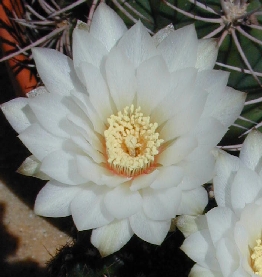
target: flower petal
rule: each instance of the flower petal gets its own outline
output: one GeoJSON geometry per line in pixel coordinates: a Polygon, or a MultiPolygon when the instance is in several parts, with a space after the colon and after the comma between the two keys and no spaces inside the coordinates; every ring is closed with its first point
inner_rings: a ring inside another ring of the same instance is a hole
{"type": "Polygon", "coordinates": [[[16,172],[20,174],[22,174],[26,176],[30,176],[38,178],[44,180],[48,180],[51,178],[39,170],[41,165],[40,161],[36,159],[32,154],[31,156],[27,157],[17,170],[16,172]]]}
{"type": "Polygon", "coordinates": [[[232,207],[231,202],[231,188],[233,180],[237,170],[239,169],[239,164],[240,160],[236,157],[232,156],[225,152],[220,150],[213,151],[213,152],[216,158],[215,172],[213,181],[214,187],[214,192],[216,201],[219,207],[225,207],[225,206],[230,208],[232,207]]]}
{"type": "Polygon", "coordinates": [[[4,114],[7,119],[13,128],[17,133],[21,133],[22,132],[28,127],[36,121],[36,120],[35,116],[31,110],[28,105],[28,99],[26,98],[16,98],[8,102],[1,104],[0,107],[4,114]]]}
{"type": "Polygon", "coordinates": [[[170,72],[187,67],[194,67],[197,59],[197,53],[198,41],[197,36],[194,25],[189,25],[170,33],[159,45],[158,47],[168,66],[170,72]]]}
{"type": "MultiPolygon", "coordinates": [[[[205,183],[210,181],[213,178],[214,174],[214,170],[215,160],[211,153],[208,151],[209,152],[202,151],[198,151],[197,155],[193,155],[194,153],[190,154],[186,159],[186,160],[181,163],[183,163],[185,172],[184,177],[182,183],[184,191],[185,190],[189,190],[197,187],[200,186],[205,183]]],[[[202,149],[199,146],[200,150],[202,149]]]]}
{"type": "Polygon", "coordinates": [[[34,210],[36,214],[43,216],[50,217],[63,217],[71,215],[70,204],[75,195],[82,189],[78,186],[69,186],[52,180],[47,183],[38,194],[36,199],[35,204],[34,210]]]}
{"type": "Polygon", "coordinates": [[[105,66],[107,81],[109,87],[110,93],[116,106],[118,111],[123,110],[126,106],[130,106],[133,102],[137,88],[137,82],[135,74],[136,74],[135,69],[133,65],[123,53],[120,49],[115,48],[111,50],[111,51],[106,60],[105,66]]]}
{"type": "Polygon", "coordinates": [[[193,137],[185,136],[181,136],[174,141],[174,143],[169,146],[159,155],[158,159],[158,163],[163,164],[161,165],[168,166],[173,165],[180,162],[182,160],[194,150],[197,146],[198,145],[196,139],[193,137]]]}
{"type": "Polygon", "coordinates": [[[151,122],[156,122],[160,125],[167,120],[173,117],[174,115],[183,110],[193,96],[195,91],[194,88],[196,80],[197,74],[197,70],[194,68],[189,68],[176,71],[171,75],[171,87],[169,92],[157,106],[153,110],[151,114],[151,122]]]}
{"type": "Polygon", "coordinates": [[[71,91],[71,95],[73,100],[81,109],[87,116],[88,117],[84,121],[80,118],[76,118],[72,119],[72,114],[68,115],[68,119],[78,126],[80,122],[85,123],[80,125],[85,131],[88,127],[88,134],[91,132],[95,131],[102,135],[104,134],[105,126],[103,120],[99,118],[99,115],[95,110],[90,101],[90,99],[86,94],[79,92],[75,91],[71,91]]]}
{"type": "MultiPolygon", "coordinates": [[[[227,87],[226,88],[220,91],[218,90],[214,91],[219,99],[217,98],[218,101],[209,101],[207,98],[207,104],[203,112],[203,117],[207,116],[211,116],[219,120],[224,126],[228,127],[233,124],[236,119],[240,114],[244,105],[245,100],[246,98],[246,94],[242,92],[234,90],[233,88],[227,87]]],[[[209,97],[213,97],[211,93],[209,97]]]]}
{"type": "Polygon", "coordinates": [[[202,70],[213,69],[214,66],[217,58],[218,52],[219,47],[218,47],[216,39],[200,39],[198,41],[197,58],[195,67],[202,71],[202,70]]]}
{"type": "Polygon", "coordinates": [[[192,234],[192,235],[186,238],[181,247],[181,250],[185,252],[191,259],[201,266],[205,268],[207,268],[211,270],[220,271],[220,267],[218,263],[217,259],[215,255],[215,249],[212,243],[212,241],[210,235],[209,230],[202,230],[192,234]]]}
{"type": "Polygon", "coordinates": [[[196,149],[197,153],[192,153],[192,155],[197,156],[205,151],[209,151],[217,145],[220,141],[226,132],[227,131],[227,127],[221,123],[218,119],[211,117],[204,117],[199,120],[195,127],[190,133],[192,136],[197,138],[199,147],[196,149]]]}
{"type": "Polygon", "coordinates": [[[152,172],[148,174],[142,174],[138,176],[136,176],[133,180],[131,185],[130,188],[131,191],[136,191],[140,189],[148,187],[152,184],[156,177],[159,173],[159,169],[158,171],[157,169],[152,172]]]}
{"type": "Polygon", "coordinates": [[[178,166],[169,166],[167,167],[160,167],[158,168],[159,172],[152,184],[149,186],[153,189],[162,189],[169,188],[175,186],[177,186],[182,180],[184,173],[183,168],[178,166]]]}
{"type": "Polygon", "coordinates": [[[219,241],[224,237],[231,237],[233,234],[234,227],[236,223],[237,219],[233,211],[228,208],[224,207],[217,207],[206,213],[206,214],[208,226],[213,243],[216,247],[219,241]]]}
{"type": "Polygon", "coordinates": [[[143,201],[143,208],[145,215],[151,219],[156,220],[167,220],[173,218],[177,215],[178,209],[180,202],[181,196],[181,192],[180,188],[174,187],[173,188],[158,190],[154,190],[150,188],[145,189],[142,191],[143,201]]]}
{"type": "Polygon", "coordinates": [[[189,102],[187,107],[178,113],[173,116],[172,118],[168,119],[161,130],[160,135],[160,137],[164,139],[166,141],[176,138],[176,137],[184,135],[194,128],[195,125],[197,124],[202,113],[204,108],[207,96],[207,94],[203,89],[202,93],[197,93],[197,97],[193,97],[189,102]]]}
{"type": "Polygon", "coordinates": [[[169,230],[171,222],[171,220],[159,221],[149,219],[142,211],[135,214],[130,217],[130,224],[132,229],[136,235],[145,241],[146,241],[153,244],[159,245],[162,243],[166,236],[169,230]]]}
{"type": "Polygon", "coordinates": [[[208,268],[203,267],[197,264],[195,264],[192,268],[190,272],[189,277],[223,277],[221,271],[215,271],[211,270],[208,268]]]}
{"type": "Polygon", "coordinates": [[[82,92],[83,88],[79,80],[75,73],[75,72],[72,60],[63,54],[55,50],[46,48],[37,48],[32,48],[33,57],[37,67],[38,72],[42,80],[46,87],[49,92],[61,95],[70,95],[70,89],[76,89],[82,92]]]}
{"type": "MultiPolygon", "coordinates": [[[[178,212],[178,214],[197,215],[202,214],[208,202],[208,198],[206,190],[202,187],[201,186],[194,189],[185,191],[182,190],[182,195],[180,204],[178,212]]],[[[182,182],[181,189],[183,189],[183,184],[182,182]]]]}
{"type": "MultiPolygon", "coordinates": [[[[206,106],[215,105],[213,104],[221,100],[221,96],[219,92],[218,94],[218,90],[220,92],[224,90],[227,84],[230,73],[225,71],[219,70],[203,70],[198,72],[196,81],[196,85],[199,87],[208,91],[208,98],[206,104],[206,106]]],[[[210,110],[212,111],[211,107],[210,110]]]]}
{"type": "Polygon", "coordinates": [[[260,174],[262,167],[261,161],[262,162],[261,158],[262,156],[262,146],[261,148],[262,142],[262,135],[259,131],[255,130],[252,130],[248,135],[245,140],[241,149],[240,156],[239,156],[241,160],[247,167],[256,172],[260,174]]]}
{"type": "Polygon", "coordinates": [[[231,239],[232,238],[225,237],[227,238],[222,238],[218,243],[216,249],[216,254],[223,276],[227,277],[231,277],[234,271],[239,267],[239,263],[238,259],[235,258],[240,256],[239,255],[239,254],[235,244],[234,243],[231,239]]]}
{"type": "Polygon", "coordinates": [[[72,214],[73,219],[76,226],[79,231],[86,230],[103,226],[110,223],[114,218],[104,207],[103,202],[104,195],[108,190],[104,187],[94,185],[90,186],[82,187],[82,189],[75,197],[72,201],[70,206],[72,214]]]}
{"type": "Polygon", "coordinates": [[[138,84],[137,89],[137,106],[141,107],[144,114],[149,115],[154,108],[159,104],[162,99],[166,96],[170,89],[171,81],[171,77],[165,62],[161,56],[154,56],[147,60],[142,63],[137,69],[137,80],[138,84]]]}
{"type": "Polygon", "coordinates": [[[105,205],[110,214],[112,214],[114,217],[118,219],[127,218],[140,210],[142,206],[142,198],[139,192],[135,191],[136,192],[132,192],[129,187],[129,184],[124,184],[119,186],[118,186],[112,190],[111,190],[105,195],[104,202],[105,205]]]}
{"type": "Polygon", "coordinates": [[[96,38],[101,42],[103,43],[107,50],[108,51],[110,51],[112,47],[116,44],[119,39],[127,30],[127,28],[124,23],[122,19],[118,16],[116,12],[103,3],[101,3],[97,8],[92,18],[92,23],[90,29],[90,34],[96,38]]]}
{"type": "Polygon", "coordinates": [[[46,156],[43,160],[41,165],[40,170],[52,178],[62,183],[64,183],[70,185],[75,185],[82,184],[88,181],[79,174],[77,168],[76,160],[73,154],[70,153],[63,150],[58,150],[46,156]]]}
{"type": "Polygon", "coordinates": [[[42,162],[43,158],[54,151],[61,149],[64,141],[63,139],[56,137],[46,131],[40,126],[37,124],[33,124],[24,131],[19,135],[19,138],[23,143],[38,160],[42,162]]]}
{"type": "Polygon", "coordinates": [[[83,23],[81,21],[80,24],[78,23],[73,32],[73,57],[74,67],[79,67],[80,63],[85,62],[90,63],[96,67],[99,68],[99,67],[101,63],[102,59],[108,52],[105,46],[99,41],[90,34],[86,29],[82,28],[81,27],[83,23]]]}
{"type": "Polygon", "coordinates": [[[59,137],[66,138],[70,137],[70,134],[73,133],[72,126],[70,122],[67,119],[68,114],[76,114],[81,118],[81,113],[80,109],[76,106],[74,102],[62,96],[48,93],[46,93],[30,99],[29,105],[32,110],[40,123],[47,131],[59,137]]]}
{"type": "Polygon", "coordinates": [[[98,248],[99,251],[102,256],[106,256],[111,254],[117,251],[121,248],[129,241],[133,234],[133,232],[130,226],[128,219],[124,219],[122,220],[118,220],[114,221],[106,226],[100,227],[92,231],[91,242],[94,246],[98,248]]]}
{"type": "Polygon", "coordinates": [[[146,29],[140,21],[139,21],[127,31],[120,40],[117,47],[119,47],[126,55],[136,68],[144,61],[158,54],[158,52],[155,47],[155,45],[153,39],[149,34],[146,29]]]}
{"type": "Polygon", "coordinates": [[[208,229],[208,227],[206,217],[205,215],[192,216],[188,215],[182,215],[175,218],[177,228],[182,232],[185,237],[187,237],[192,234],[196,232],[201,230],[208,229]]]}
{"type": "Polygon", "coordinates": [[[261,193],[262,183],[259,176],[255,172],[244,166],[240,166],[239,170],[237,172],[231,187],[231,200],[232,206],[235,212],[240,212],[244,208],[247,203],[251,203],[253,202],[257,199],[262,196],[261,193]]]}
{"type": "Polygon", "coordinates": [[[92,65],[93,64],[85,63],[81,63],[81,68],[89,96],[90,101],[92,104],[101,120],[105,123],[107,123],[106,120],[113,112],[110,104],[109,93],[107,85],[99,69],[92,65]]]}

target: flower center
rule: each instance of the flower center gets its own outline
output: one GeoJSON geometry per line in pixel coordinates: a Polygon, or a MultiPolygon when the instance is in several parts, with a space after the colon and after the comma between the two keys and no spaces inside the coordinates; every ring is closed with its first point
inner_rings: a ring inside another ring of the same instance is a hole
{"type": "Polygon", "coordinates": [[[262,250],[261,239],[257,239],[259,240],[256,240],[257,245],[254,248],[251,257],[251,265],[254,271],[254,273],[260,275],[258,276],[262,276],[262,250]]]}
{"type": "Polygon", "coordinates": [[[152,164],[154,161],[155,157],[159,152],[158,148],[165,140],[159,139],[159,135],[156,131],[158,124],[150,122],[150,116],[146,117],[140,112],[141,108],[134,109],[134,105],[131,105],[124,108],[123,112],[119,111],[117,115],[112,115],[107,119],[109,126],[107,130],[105,130],[104,134],[106,142],[106,147],[109,165],[115,172],[131,177],[144,173],[152,164]]]}
{"type": "Polygon", "coordinates": [[[237,3],[236,4],[234,0],[230,0],[228,1],[224,1],[224,5],[227,12],[226,15],[226,21],[233,24],[236,20],[243,16],[246,12],[246,11],[248,4],[243,4],[237,3]]]}

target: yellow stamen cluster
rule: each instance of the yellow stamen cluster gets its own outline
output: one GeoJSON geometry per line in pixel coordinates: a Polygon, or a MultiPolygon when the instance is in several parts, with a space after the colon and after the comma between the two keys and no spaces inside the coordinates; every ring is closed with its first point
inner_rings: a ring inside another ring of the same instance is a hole
{"type": "Polygon", "coordinates": [[[261,239],[257,239],[259,240],[256,240],[257,245],[254,248],[251,257],[251,265],[254,271],[254,273],[260,276],[262,276],[262,250],[261,239]]]}
{"type": "Polygon", "coordinates": [[[150,123],[150,118],[143,115],[139,106],[136,110],[133,105],[124,108],[123,112],[119,111],[117,115],[111,115],[107,120],[109,124],[108,128],[104,133],[106,143],[106,147],[109,165],[113,170],[122,175],[122,174],[131,177],[135,176],[142,173],[152,165],[154,158],[159,152],[158,148],[163,143],[163,139],[159,139],[159,133],[156,132],[158,125],[157,123],[150,123]]]}

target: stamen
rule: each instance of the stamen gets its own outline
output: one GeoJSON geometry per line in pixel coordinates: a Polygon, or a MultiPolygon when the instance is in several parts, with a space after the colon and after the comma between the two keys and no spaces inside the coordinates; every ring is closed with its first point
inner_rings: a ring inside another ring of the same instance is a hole
{"type": "Polygon", "coordinates": [[[254,273],[260,275],[258,276],[262,276],[262,250],[261,239],[257,239],[259,240],[256,240],[257,245],[254,247],[253,252],[251,256],[251,265],[254,271],[254,273]]]}
{"type": "Polygon", "coordinates": [[[108,162],[111,168],[119,174],[131,177],[141,174],[147,170],[151,166],[155,159],[155,157],[159,152],[158,148],[165,140],[159,139],[159,135],[156,131],[158,124],[150,122],[150,117],[145,117],[141,111],[140,113],[141,108],[134,109],[134,105],[131,105],[124,108],[123,112],[119,111],[117,115],[111,115],[107,120],[109,124],[108,128],[104,133],[106,143],[106,147],[108,159],[108,162]]]}

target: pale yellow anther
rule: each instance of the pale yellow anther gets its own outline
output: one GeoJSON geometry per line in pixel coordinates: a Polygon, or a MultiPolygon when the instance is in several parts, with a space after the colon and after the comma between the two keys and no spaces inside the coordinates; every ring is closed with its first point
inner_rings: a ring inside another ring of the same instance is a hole
{"type": "Polygon", "coordinates": [[[254,273],[262,277],[262,250],[261,239],[257,239],[259,240],[256,240],[257,245],[254,248],[251,255],[251,265],[253,269],[254,273]]]}
{"type": "Polygon", "coordinates": [[[124,108],[123,112],[119,111],[117,115],[111,115],[107,120],[109,124],[108,128],[104,133],[106,144],[106,149],[108,158],[108,162],[111,168],[118,173],[131,177],[142,173],[150,167],[154,161],[156,156],[159,152],[158,148],[163,143],[163,139],[159,139],[159,133],[156,132],[158,125],[157,123],[150,123],[150,117],[145,117],[141,111],[139,106],[136,110],[132,104],[124,108]]]}

